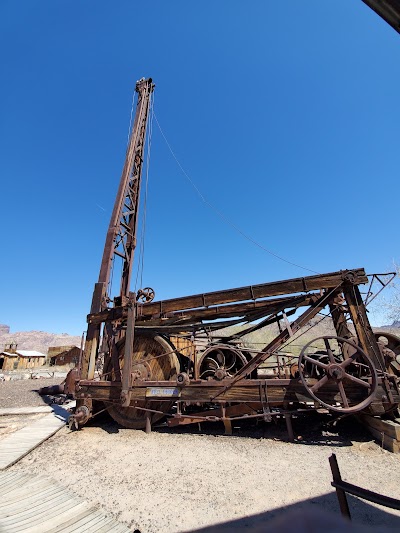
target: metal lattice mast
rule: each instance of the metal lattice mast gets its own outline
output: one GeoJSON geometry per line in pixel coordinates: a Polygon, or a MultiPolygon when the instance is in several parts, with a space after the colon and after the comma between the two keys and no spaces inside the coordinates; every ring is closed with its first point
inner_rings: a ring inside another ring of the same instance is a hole
{"type": "MultiPolygon", "coordinates": [[[[91,308],[91,314],[105,310],[112,296],[108,292],[113,261],[117,256],[123,260],[120,288],[120,297],[128,297],[136,242],[141,177],[147,124],[151,95],[154,89],[154,85],[151,78],[139,80],[136,85],[136,90],[138,97],[134,122],[128,146],[124,165],[116,198],[107,233],[98,281],[94,289],[91,308]]],[[[94,375],[94,368],[100,336],[100,325],[89,324],[86,337],[85,348],[81,364],[80,373],[82,379],[92,379],[94,375]]]]}
{"type": "MultiPolygon", "coordinates": [[[[118,191],[107,234],[99,276],[98,282],[105,284],[106,290],[109,283],[112,263],[115,256],[122,258],[123,264],[120,289],[120,296],[128,296],[136,241],[140,186],[147,122],[151,95],[155,87],[150,78],[137,81],[136,88],[138,98],[135,118],[118,191]]],[[[112,296],[108,293],[107,297],[112,296]]]]}

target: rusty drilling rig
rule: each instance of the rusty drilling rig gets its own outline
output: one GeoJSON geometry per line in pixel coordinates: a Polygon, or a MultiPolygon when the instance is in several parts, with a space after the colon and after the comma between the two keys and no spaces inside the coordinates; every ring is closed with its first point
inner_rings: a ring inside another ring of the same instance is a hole
{"type": "Polygon", "coordinates": [[[142,79],[136,83],[137,101],[136,112],[120,183],[107,233],[99,277],[94,289],[85,344],[78,367],[72,370],[66,380],[66,392],[73,394],[77,401],[76,411],[71,420],[72,426],[81,427],[99,411],[106,409],[114,419],[125,427],[150,430],[152,425],[165,418],[170,426],[207,421],[222,421],[228,434],[234,421],[245,418],[270,420],[275,416],[284,416],[291,434],[290,418],[293,413],[322,408],[342,414],[364,412],[378,416],[395,410],[400,402],[399,366],[400,341],[392,335],[372,332],[360,286],[376,280],[384,287],[383,275],[367,276],[363,268],[353,268],[335,272],[236,288],[154,302],[154,290],[148,287],[130,293],[130,285],[138,228],[138,212],[147,123],[154,87],[152,79],[142,79]],[[337,334],[318,338],[306,343],[298,355],[285,353],[285,347],[293,338],[300,339],[303,331],[309,331],[317,317],[329,316],[337,334]],[[259,349],[249,349],[242,341],[242,336],[276,323],[278,334],[259,349]],[[118,259],[122,264],[119,294],[113,297],[110,293],[110,278],[113,262],[118,259]],[[233,335],[216,336],[221,328],[238,323],[247,325],[233,335]]]}

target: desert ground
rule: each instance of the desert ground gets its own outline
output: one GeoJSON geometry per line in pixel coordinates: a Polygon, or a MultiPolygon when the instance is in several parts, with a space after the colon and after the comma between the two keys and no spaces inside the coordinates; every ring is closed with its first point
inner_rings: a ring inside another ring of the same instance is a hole
{"type": "MultiPolygon", "coordinates": [[[[335,452],[344,479],[374,491],[400,499],[400,456],[381,449],[354,419],[348,418],[333,425],[331,416],[313,415],[294,420],[296,443],[288,442],[283,419],[276,423],[244,424],[234,428],[234,436],[224,436],[222,425],[189,426],[178,430],[160,426],[150,433],[122,428],[105,415],[101,415],[79,431],[71,431],[66,427],[10,468],[52,478],[129,526],[132,531],[138,530],[142,533],[187,531],[214,526],[214,530],[268,528],[269,523],[279,517],[284,517],[288,510],[319,509],[340,515],[335,490],[330,486],[331,478],[328,457],[335,452]]],[[[365,528],[369,526],[381,530],[395,531],[400,529],[400,512],[386,509],[349,497],[354,525],[365,528]]],[[[45,401],[34,391],[43,384],[30,380],[0,383],[0,402],[2,406],[40,405],[45,401]]],[[[18,421],[1,416],[2,436],[18,427],[18,421]]]]}

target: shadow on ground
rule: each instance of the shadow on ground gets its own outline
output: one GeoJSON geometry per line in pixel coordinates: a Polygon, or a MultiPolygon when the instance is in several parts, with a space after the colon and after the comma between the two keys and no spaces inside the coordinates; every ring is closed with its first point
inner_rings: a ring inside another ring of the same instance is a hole
{"type": "MultiPolygon", "coordinates": [[[[369,442],[374,439],[357,420],[352,416],[340,418],[330,414],[322,414],[312,411],[306,414],[293,418],[293,426],[296,443],[302,445],[313,445],[341,447],[352,446],[354,441],[359,442],[369,442]]],[[[261,421],[257,423],[253,420],[241,420],[233,425],[233,434],[229,437],[279,440],[283,442],[288,441],[285,419],[275,417],[272,422],[261,421]]],[[[164,422],[153,427],[151,431],[160,433],[173,434],[224,436],[224,427],[222,422],[208,422],[197,424],[185,425],[171,428],[164,422]]],[[[87,425],[99,427],[108,433],[117,433],[121,429],[125,429],[113,420],[105,411],[90,421],[87,425]]]]}
{"type": "Polygon", "coordinates": [[[202,533],[221,533],[235,531],[248,531],[253,533],[264,532],[292,533],[315,532],[323,531],[325,533],[336,532],[345,533],[369,531],[392,532],[400,530],[400,518],[383,508],[378,508],[364,501],[348,495],[349,506],[352,517],[351,522],[341,517],[337,497],[334,491],[318,497],[301,501],[289,506],[282,507],[266,512],[195,530],[202,533]]]}

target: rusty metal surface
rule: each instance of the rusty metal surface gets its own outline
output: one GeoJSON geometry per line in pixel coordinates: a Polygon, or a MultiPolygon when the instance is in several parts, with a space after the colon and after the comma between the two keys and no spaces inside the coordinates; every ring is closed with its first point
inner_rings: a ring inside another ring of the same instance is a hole
{"type": "MultiPolygon", "coordinates": [[[[291,413],[323,406],[340,413],[358,412],[368,407],[370,414],[383,413],[397,406],[400,401],[399,374],[396,370],[396,342],[388,337],[379,340],[372,331],[359,286],[370,282],[364,268],[358,268],[234,288],[153,302],[155,292],[150,286],[131,294],[129,288],[135,247],[142,164],[151,96],[154,86],[151,79],[142,79],[137,84],[138,99],[135,118],[118,191],[108,231],[98,280],[94,289],[85,346],[78,369],[68,376],[66,387],[77,398],[77,411],[73,423],[79,427],[95,414],[94,401],[104,402],[104,408],[120,423],[127,427],[151,430],[152,425],[166,415],[174,426],[204,420],[223,421],[227,433],[232,431],[231,421],[244,418],[272,420],[274,416],[284,416],[291,435],[291,413]],[[330,343],[334,337],[304,341],[301,337],[328,316],[336,332],[334,352],[330,343]],[[109,285],[112,260],[119,257],[123,264],[119,296],[111,298],[109,285]],[[245,345],[245,336],[272,326],[279,332],[265,338],[265,342],[256,348],[245,345]],[[302,354],[284,352],[295,341],[306,347],[302,354]],[[217,332],[230,325],[240,325],[241,329],[232,334],[217,332]]],[[[372,281],[376,278],[382,287],[386,275],[374,275],[366,298],[372,299],[372,281]]]]}
{"type": "Polygon", "coordinates": [[[377,371],[368,355],[355,343],[343,338],[330,336],[315,339],[304,347],[300,355],[298,364],[300,377],[303,384],[308,393],[318,402],[332,411],[349,414],[358,412],[369,406],[375,397],[378,384],[377,371]],[[328,404],[319,397],[318,392],[324,385],[329,383],[336,384],[341,398],[341,406],[328,404]],[[346,389],[349,383],[355,383],[365,390],[365,398],[359,403],[351,406],[347,396],[346,389]],[[326,348],[326,354],[318,354],[308,355],[307,351],[310,346],[319,340],[323,340],[326,348]],[[341,348],[340,353],[335,355],[331,345],[334,340],[341,348]],[[313,374],[317,374],[317,382],[309,385],[310,378],[313,374]]]}
{"type": "Polygon", "coordinates": [[[400,33],[400,0],[361,0],[374,11],[394,29],[400,33]]]}

